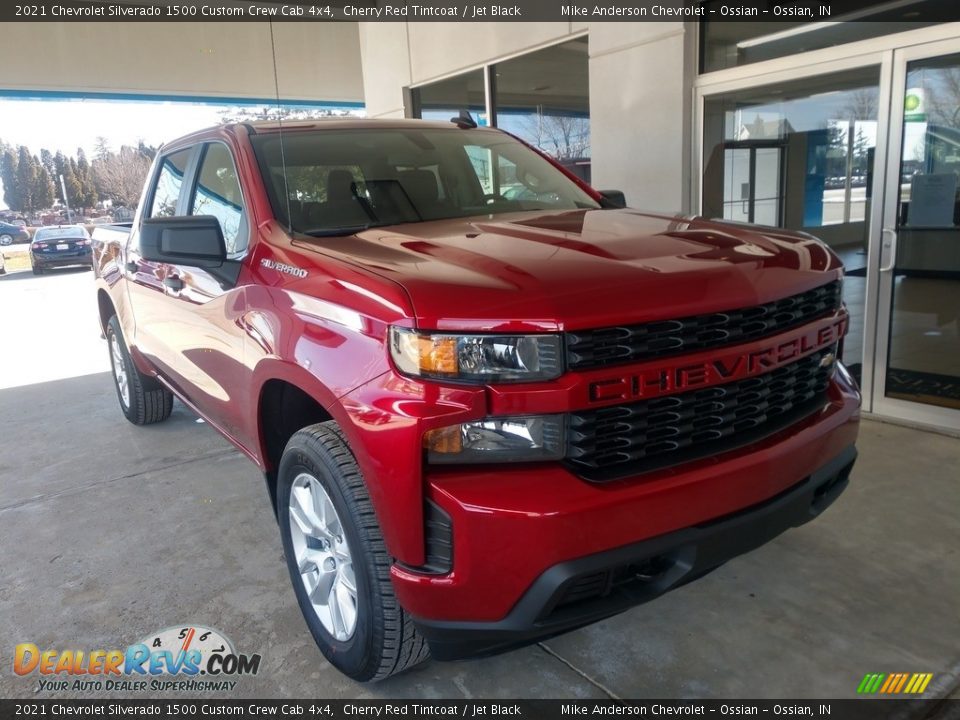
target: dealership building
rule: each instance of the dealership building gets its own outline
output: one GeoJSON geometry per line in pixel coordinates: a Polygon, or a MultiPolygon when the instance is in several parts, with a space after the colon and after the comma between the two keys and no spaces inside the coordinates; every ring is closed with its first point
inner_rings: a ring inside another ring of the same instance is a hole
{"type": "Polygon", "coordinates": [[[504,128],[537,146],[598,189],[622,189],[630,207],[749,222],[807,232],[828,242],[848,268],[844,289],[852,326],[841,353],[862,385],[864,410],[877,416],[948,431],[960,431],[960,206],[957,202],[960,139],[960,24],[923,21],[930,2],[892,2],[851,13],[849,22],[664,21],[652,22],[295,22],[219,24],[211,22],[127,24],[91,23],[27,23],[16,26],[21,47],[44,47],[24,64],[12,43],[0,47],[0,92],[10,95],[269,101],[361,107],[369,117],[448,119],[466,109],[482,124],[504,128]]]}

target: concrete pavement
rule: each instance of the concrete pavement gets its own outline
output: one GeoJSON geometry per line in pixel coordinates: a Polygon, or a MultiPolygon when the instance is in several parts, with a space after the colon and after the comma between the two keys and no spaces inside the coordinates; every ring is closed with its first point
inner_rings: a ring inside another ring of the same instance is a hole
{"type": "Polygon", "coordinates": [[[383,698],[659,697],[851,697],[866,672],[934,672],[933,691],[944,695],[956,687],[960,668],[960,516],[960,440],[876,422],[864,422],[860,458],[848,491],[823,517],[671,594],[617,617],[535,646],[485,660],[428,664],[378,685],[362,686],[342,677],[327,664],[307,633],[289,585],[277,531],[258,470],[179,403],[168,423],[137,429],[122,418],[109,375],[106,348],[98,336],[89,273],[66,273],[34,278],[18,272],[0,280],[0,630],[0,697],[36,697],[36,676],[21,679],[11,672],[15,643],[84,650],[121,648],[158,629],[194,622],[223,630],[241,652],[262,654],[260,674],[242,679],[231,697],[383,698]],[[29,303],[31,321],[19,317],[29,303]]]}
{"type": "MultiPolygon", "coordinates": [[[[109,370],[109,360],[100,338],[96,299],[93,289],[91,270],[81,268],[64,268],[36,277],[29,270],[10,271],[0,279],[0,388],[31,384],[109,370]]],[[[9,257],[10,247],[3,249],[9,257]]]]}

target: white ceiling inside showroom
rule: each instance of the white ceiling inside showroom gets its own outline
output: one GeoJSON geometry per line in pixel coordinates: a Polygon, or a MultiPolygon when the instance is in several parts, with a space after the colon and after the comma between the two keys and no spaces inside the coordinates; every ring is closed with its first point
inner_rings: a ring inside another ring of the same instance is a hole
{"type": "Polygon", "coordinates": [[[264,22],[205,23],[201,22],[47,22],[15,24],[16,42],[0,42],[0,95],[5,91],[59,91],[77,93],[124,93],[142,95],[263,99],[279,97],[284,100],[363,102],[363,83],[357,25],[353,23],[274,22],[272,43],[270,23],[264,22]],[[276,80],[274,73],[274,47],[277,61],[276,80]]]}

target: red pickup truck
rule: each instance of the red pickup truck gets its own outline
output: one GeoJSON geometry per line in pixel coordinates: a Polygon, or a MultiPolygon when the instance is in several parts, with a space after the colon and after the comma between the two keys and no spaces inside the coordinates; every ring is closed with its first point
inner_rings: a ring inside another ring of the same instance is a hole
{"type": "Polygon", "coordinates": [[[663,594],[821,513],[845,488],[856,454],[860,399],[855,383],[838,359],[849,318],[841,300],[842,266],[829,249],[808,234],[623,209],[621,193],[595,191],[549,159],[508,134],[459,119],[450,123],[348,119],[218,127],[175,140],[159,152],[131,230],[94,246],[99,306],[121,410],[136,425],[165,420],[176,395],[263,469],[296,596],[315,640],[330,663],[357,680],[379,680],[432,656],[447,659],[493,653],[582,626],[663,594]]]}

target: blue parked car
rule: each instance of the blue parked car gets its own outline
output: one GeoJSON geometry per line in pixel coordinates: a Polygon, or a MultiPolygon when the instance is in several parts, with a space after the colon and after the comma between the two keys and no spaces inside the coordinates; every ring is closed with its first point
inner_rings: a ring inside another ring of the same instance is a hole
{"type": "Polygon", "coordinates": [[[30,235],[24,227],[17,225],[4,222],[0,222],[0,246],[7,246],[17,242],[30,242],[30,235]]]}
{"type": "Polygon", "coordinates": [[[36,231],[30,249],[30,257],[33,274],[38,275],[49,269],[68,266],[84,266],[92,270],[91,239],[85,228],[79,226],[42,227],[36,231]]]}

